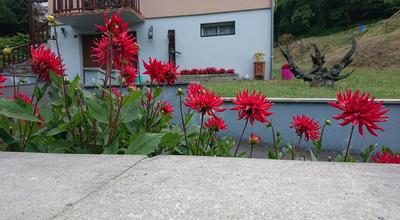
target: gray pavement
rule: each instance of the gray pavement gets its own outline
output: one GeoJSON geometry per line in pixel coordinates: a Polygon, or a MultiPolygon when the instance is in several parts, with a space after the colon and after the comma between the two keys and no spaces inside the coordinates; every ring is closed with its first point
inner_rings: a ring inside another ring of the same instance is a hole
{"type": "Polygon", "coordinates": [[[0,153],[0,219],[379,219],[400,219],[400,165],[326,163],[322,162],[303,162],[224,158],[198,157],[161,156],[149,159],[138,156],[96,156],[0,153]]]}

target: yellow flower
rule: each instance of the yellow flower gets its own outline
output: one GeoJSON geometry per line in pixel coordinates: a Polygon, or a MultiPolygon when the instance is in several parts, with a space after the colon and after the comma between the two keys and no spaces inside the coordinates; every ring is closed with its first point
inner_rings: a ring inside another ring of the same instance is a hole
{"type": "Polygon", "coordinates": [[[7,47],[3,49],[3,54],[6,55],[11,55],[12,51],[12,49],[8,47],[7,47]]]}
{"type": "Polygon", "coordinates": [[[48,15],[47,14],[46,19],[49,24],[55,24],[56,23],[55,18],[54,16],[48,15]]]}

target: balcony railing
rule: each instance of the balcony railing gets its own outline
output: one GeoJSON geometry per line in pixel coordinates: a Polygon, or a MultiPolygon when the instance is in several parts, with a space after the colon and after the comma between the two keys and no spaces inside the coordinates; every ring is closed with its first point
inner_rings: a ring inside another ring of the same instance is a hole
{"type": "Polygon", "coordinates": [[[125,8],[125,7],[133,9],[135,11],[140,13],[140,0],[53,0],[53,10],[54,14],[69,14],[85,12],[96,10],[112,9],[125,8]]]}

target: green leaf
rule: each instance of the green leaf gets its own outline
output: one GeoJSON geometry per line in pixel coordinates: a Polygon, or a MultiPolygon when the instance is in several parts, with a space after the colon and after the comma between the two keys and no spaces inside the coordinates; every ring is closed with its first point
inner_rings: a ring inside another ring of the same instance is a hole
{"type": "Polygon", "coordinates": [[[129,154],[142,155],[146,155],[150,154],[155,151],[160,143],[163,134],[147,133],[141,133],[143,134],[136,135],[136,136],[133,141],[129,145],[126,153],[129,154]]]}
{"type": "Polygon", "coordinates": [[[125,95],[123,99],[123,105],[127,105],[132,103],[132,102],[140,98],[141,92],[138,90],[134,90],[136,91],[131,91],[129,95],[125,95]]]}
{"type": "Polygon", "coordinates": [[[128,105],[123,106],[121,110],[120,117],[120,122],[125,123],[129,123],[140,118],[141,117],[141,113],[139,107],[139,105],[132,104],[128,104],[128,105]]]}
{"type": "Polygon", "coordinates": [[[46,93],[47,90],[50,85],[50,83],[45,83],[42,87],[39,85],[35,86],[34,91],[35,96],[38,101],[38,102],[43,98],[46,93]]]}
{"type": "Polygon", "coordinates": [[[104,150],[103,154],[115,155],[118,154],[119,150],[119,138],[115,138],[113,141],[113,142],[109,147],[104,150]]]}
{"type": "Polygon", "coordinates": [[[362,162],[367,163],[370,161],[372,153],[376,150],[377,146],[376,143],[375,145],[371,145],[363,151],[361,153],[362,162]]]}
{"type": "Polygon", "coordinates": [[[62,84],[62,78],[52,71],[51,70],[49,74],[52,81],[58,88],[61,88],[62,84]]]}
{"type": "Polygon", "coordinates": [[[311,161],[318,161],[318,160],[315,155],[312,149],[308,149],[310,150],[311,161]]]}
{"type": "Polygon", "coordinates": [[[268,157],[268,159],[277,159],[275,153],[274,152],[269,150],[267,155],[268,157]]]}
{"type": "Polygon", "coordinates": [[[99,122],[107,124],[109,124],[109,110],[107,106],[102,100],[98,100],[95,98],[89,98],[91,99],[87,99],[87,101],[88,113],[99,122]]]}
{"type": "Polygon", "coordinates": [[[9,145],[16,143],[18,142],[7,132],[1,127],[0,128],[0,138],[4,144],[9,145]]]}
{"type": "Polygon", "coordinates": [[[174,133],[171,132],[167,133],[163,136],[159,145],[161,147],[174,147],[178,145],[181,141],[182,137],[182,135],[178,133],[174,133]]]}
{"type": "Polygon", "coordinates": [[[76,153],[74,150],[74,146],[73,142],[66,141],[62,139],[58,139],[58,140],[50,144],[49,145],[48,149],[48,153],[76,153]]]}
{"type": "Polygon", "coordinates": [[[47,136],[53,136],[66,131],[70,124],[68,123],[61,123],[63,124],[59,124],[58,127],[54,128],[47,132],[47,136]]]}
{"type": "Polygon", "coordinates": [[[36,117],[32,112],[33,112],[31,108],[31,107],[22,104],[16,101],[12,100],[4,99],[0,99],[0,115],[3,115],[7,117],[22,120],[34,122],[41,122],[41,120],[36,117]]]}
{"type": "Polygon", "coordinates": [[[154,91],[153,94],[154,98],[156,99],[161,95],[162,91],[163,90],[159,87],[157,87],[152,91],[154,91]]]}

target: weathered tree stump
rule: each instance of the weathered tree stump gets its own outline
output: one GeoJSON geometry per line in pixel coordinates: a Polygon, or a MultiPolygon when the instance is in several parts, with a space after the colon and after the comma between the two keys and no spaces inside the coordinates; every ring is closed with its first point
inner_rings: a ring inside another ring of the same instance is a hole
{"type": "Polygon", "coordinates": [[[315,87],[333,87],[335,84],[335,82],[346,78],[350,76],[354,71],[353,69],[350,73],[342,74],[341,73],[348,65],[352,63],[355,54],[357,50],[357,42],[353,37],[352,47],[347,54],[343,57],[341,61],[335,65],[329,70],[325,65],[325,55],[322,55],[317,45],[313,44],[312,45],[315,51],[315,55],[311,54],[311,58],[313,63],[313,67],[310,71],[302,72],[299,67],[295,64],[292,56],[287,45],[280,47],[281,52],[288,62],[290,69],[296,78],[301,79],[305,81],[310,82],[310,86],[315,87]]]}

